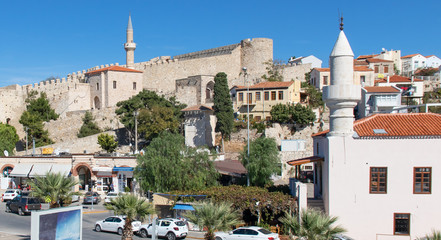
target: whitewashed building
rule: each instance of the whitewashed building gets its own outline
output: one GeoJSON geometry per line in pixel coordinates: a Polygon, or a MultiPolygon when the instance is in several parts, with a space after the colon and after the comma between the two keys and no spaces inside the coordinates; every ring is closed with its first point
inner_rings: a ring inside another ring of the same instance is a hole
{"type": "Polygon", "coordinates": [[[358,102],[357,109],[357,118],[363,118],[367,116],[371,115],[375,113],[395,113],[398,111],[393,108],[401,106],[401,91],[399,88],[392,86],[387,86],[381,87],[375,86],[373,87],[362,87],[361,97],[361,101],[358,102]]]}
{"type": "Polygon", "coordinates": [[[426,59],[423,55],[419,54],[413,54],[409,55],[401,57],[402,67],[401,73],[406,76],[411,76],[417,69],[426,67],[426,59]]]}
{"type": "Polygon", "coordinates": [[[292,57],[289,61],[290,64],[294,64],[297,65],[302,64],[306,64],[310,63],[311,64],[311,68],[321,68],[322,64],[322,60],[312,55],[305,57],[300,57],[293,59],[292,57]]]}
{"type": "Polygon", "coordinates": [[[439,68],[440,65],[441,67],[441,59],[438,57],[434,55],[428,55],[430,56],[426,56],[426,67],[429,68],[439,68]]]}
{"type": "Polygon", "coordinates": [[[358,240],[414,239],[424,236],[432,231],[441,229],[439,218],[441,211],[439,204],[441,200],[441,175],[437,174],[441,167],[441,147],[441,115],[432,113],[392,114],[376,114],[354,122],[353,109],[361,97],[360,85],[353,85],[353,54],[345,33],[341,31],[330,57],[332,83],[323,89],[324,99],[330,110],[330,130],[314,134],[314,156],[300,160],[304,162],[314,162],[315,168],[314,182],[315,186],[315,197],[323,200],[325,212],[330,215],[338,217],[338,221],[347,231],[346,235],[358,240]]]}

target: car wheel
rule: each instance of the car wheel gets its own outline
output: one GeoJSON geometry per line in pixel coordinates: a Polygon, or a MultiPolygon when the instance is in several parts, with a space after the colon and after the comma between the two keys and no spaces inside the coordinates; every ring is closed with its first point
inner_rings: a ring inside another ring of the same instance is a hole
{"type": "Polygon", "coordinates": [[[26,215],[25,214],[22,209],[21,207],[19,208],[18,209],[18,214],[22,216],[26,215]]]}
{"type": "Polygon", "coordinates": [[[10,213],[11,211],[10,207],[7,205],[6,208],[6,212],[10,213]]]}
{"type": "Polygon", "coordinates": [[[101,230],[101,228],[99,224],[98,223],[95,227],[95,231],[98,232],[102,231],[101,230]]]}
{"type": "Polygon", "coordinates": [[[223,239],[219,237],[215,237],[215,240],[221,240],[223,239]]]}
{"type": "Polygon", "coordinates": [[[176,235],[174,233],[170,232],[168,234],[167,232],[166,239],[169,240],[176,240],[176,235]]]}
{"type": "Polygon", "coordinates": [[[141,229],[140,232],[141,237],[146,238],[148,237],[148,231],[145,229],[141,229]]]}
{"type": "Polygon", "coordinates": [[[123,235],[123,229],[122,228],[118,228],[117,233],[119,235],[123,235]]]}

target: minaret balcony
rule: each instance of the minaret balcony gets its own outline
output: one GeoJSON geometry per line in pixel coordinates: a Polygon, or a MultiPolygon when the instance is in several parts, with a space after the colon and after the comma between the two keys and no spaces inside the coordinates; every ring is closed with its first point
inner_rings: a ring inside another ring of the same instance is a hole
{"type": "Polygon", "coordinates": [[[125,49],[128,50],[136,49],[136,43],[125,43],[124,46],[125,49]]]}

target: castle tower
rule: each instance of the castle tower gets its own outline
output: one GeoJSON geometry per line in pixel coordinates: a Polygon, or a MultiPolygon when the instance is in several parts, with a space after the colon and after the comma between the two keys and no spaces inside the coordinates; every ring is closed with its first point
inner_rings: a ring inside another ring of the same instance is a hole
{"type": "Polygon", "coordinates": [[[132,69],[134,69],[134,52],[136,48],[136,43],[133,42],[133,29],[131,20],[131,16],[129,15],[128,25],[127,28],[126,33],[126,37],[127,39],[125,45],[124,43],[124,47],[126,51],[126,67],[132,69]]]}
{"type": "Polygon", "coordinates": [[[329,136],[353,136],[354,108],[361,97],[361,90],[360,85],[354,85],[353,76],[353,59],[354,55],[342,27],[341,30],[330,56],[330,76],[331,84],[323,88],[323,98],[330,110],[330,131],[329,136]]]}

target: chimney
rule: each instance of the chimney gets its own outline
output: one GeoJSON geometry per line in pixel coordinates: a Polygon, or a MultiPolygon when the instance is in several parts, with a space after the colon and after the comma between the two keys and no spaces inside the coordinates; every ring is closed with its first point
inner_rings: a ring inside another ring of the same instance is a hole
{"type": "Polygon", "coordinates": [[[387,82],[389,85],[390,81],[390,76],[388,74],[387,78],[387,82]]]}

